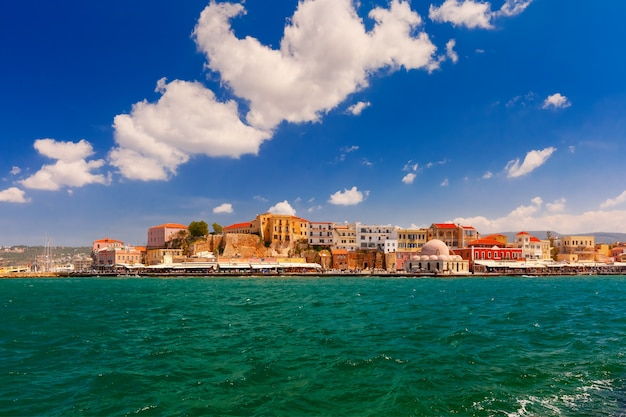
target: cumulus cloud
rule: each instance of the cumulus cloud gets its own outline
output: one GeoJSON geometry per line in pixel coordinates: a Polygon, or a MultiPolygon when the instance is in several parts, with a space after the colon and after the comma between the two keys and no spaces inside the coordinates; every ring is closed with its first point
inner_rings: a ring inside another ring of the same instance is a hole
{"type": "Polygon", "coordinates": [[[203,10],[193,34],[199,49],[206,54],[208,68],[219,73],[222,81],[230,87],[235,95],[246,100],[250,104],[245,120],[253,127],[270,130],[283,120],[296,123],[318,121],[323,114],[336,107],[350,95],[368,85],[368,76],[379,69],[430,69],[436,48],[424,31],[414,34],[422,22],[420,16],[411,10],[408,1],[392,0],[388,8],[374,8],[368,15],[376,23],[368,32],[350,0],[319,0],[301,2],[285,29],[279,49],[271,49],[252,37],[237,38],[230,26],[229,20],[245,12],[242,4],[212,3],[203,10]]]}
{"type": "Polygon", "coordinates": [[[531,4],[532,0],[506,0],[505,2],[499,11],[494,14],[497,16],[504,16],[508,17],[517,15],[521,13],[531,4]]]}
{"type": "Polygon", "coordinates": [[[419,165],[418,163],[413,163],[412,161],[408,161],[401,170],[410,172],[404,176],[402,180],[403,183],[408,184],[412,184],[414,181],[416,177],[416,172],[418,171],[419,165]]]}
{"type": "Polygon", "coordinates": [[[296,210],[291,206],[287,200],[278,203],[268,209],[268,212],[274,214],[280,214],[291,215],[295,216],[296,214],[296,210]]]}
{"type": "Polygon", "coordinates": [[[454,63],[458,63],[458,55],[454,49],[455,45],[456,47],[456,42],[453,38],[446,43],[446,54],[449,59],[454,63]]]}
{"type": "Polygon", "coordinates": [[[439,7],[430,4],[429,13],[430,19],[437,22],[446,22],[451,23],[455,26],[464,26],[471,29],[476,28],[489,29],[493,28],[492,20],[501,17],[510,17],[522,13],[530,4],[533,0],[507,0],[499,10],[492,11],[490,2],[479,2],[472,0],[447,0],[439,7]]]}
{"type": "Polygon", "coordinates": [[[25,203],[31,200],[25,197],[25,192],[17,187],[11,187],[0,192],[0,202],[19,203],[25,203]]]}
{"type": "MultiPolygon", "coordinates": [[[[156,89],[162,94],[156,104],[145,101],[134,104],[130,113],[115,116],[114,123],[116,145],[109,154],[111,162],[125,178],[140,180],[165,180],[176,174],[177,168],[194,155],[237,157],[246,154],[258,154],[260,143],[273,137],[273,130],[283,121],[295,123],[319,121],[324,114],[338,106],[350,95],[368,86],[368,78],[382,68],[392,72],[400,68],[433,70],[439,65],[434,56],[436,48],[425,32],[417,30],[423,22],[405,0],[392,0],[388,8],[374,8],[368,15],[375,23],[368,32],[350,0],[317,0],[301,2],[285,28],[279,49],[272,49],[250,36],[237,39],[229,21],[246,12],[242,4],[211,2],[202,12],[192,34],[198,49],[207,56],[207,69],[219,74],[222,84],[239,100],[221,101],[200,83],[175,80],[169,83],[160,80],[156,89]],[[245,113],[244,121],[239,115],[245,113]]],[[[363,102],[351,107],[352,114],[359,113],[370,104],[363,102]]]]}
{"type": "Polygon", "coordinates": [[[17,166],[13,166],[10,172],[11,175],[16,175],[20,173],[21,171],[22,170],[18,167],[17,166]]]}
{"type": "Polygon", "coordinates": [[[359,102],[355,104],[348,107],[347,111],[352,114],[356,116],[356,115],[360,115],[363,110],[371,105],[371,103],[369,102],[359,102]]]}
{"type": "Polygon", "coordinates": [[[359,191],[355,185],[350,189],[345,189],[342,191],[338,191],[330,196],[329,203],[336,205],[344,205],[346,206],[359,204],[369,195],[369,191],[359,191]]]}
{"type": "Polygon", "coordinates": [[[450,179],[446,178],[441,182],[440,186],[442,187],[446,187],[449,186],[449,180],[450,179]]]}
{"type": "Polygon", "coordinates": [[[233,209],[232,204],[228,203],[223,203],[213,209],[213,213],[218,214],[229,213],[233,213],[233,209]]]}
{"type": "Polygon", "coordinates": [[[544,109],[558,109],[570,107],[571,103],[568,98],[564,96],[559,93],[554,94],[549,96],[544,100],[542,107],[544,109]]]}
{"type": "MultiPolygon", "coordinates": [[[[626,224],[626,210],[619,210],[607,211],[603,210],[595,211],[589,211],[577,214],[570,214],[555,210],[553,204],[560,205],[562,200],[558,200],[553,203],[546,205],[547,211],[542,210],[541,204],[537,204],[542,198],[534,198],[530,205],[523,205],[513,210],[505,216],[493,218],[481,216],[453,219],[455,223],[470,224],[482,233],[492,233],[527,230],[531,228],[535,230],[554,230],[560,233],[571,234],[607,231],[608,225],[621,224],[626,224]]],[[[537,236],[540,240],[544,236],[537,236]]]]}
{"type": "Polygon", "coordinates": [[[618,196],[614,198],[610,198],[603,202],[600,206],[603,209],[612,207],[620,205],[626,202],[626,190],[625,190],[618,196]]]}
{"type": "Polygon", "coordinates": [[[546,203],[546,207],[549,212],[556,213],[563,212],[565,209],[565,204],[567,200],[564,198],[560,198],[562,199],[558,199],[551,203],[546,203]]]}
{"type": "Polygon", "coordinates": [[[33,175],[18,182],[25,187],[33,189],[50,190],[58,190],[64,187],[81,187],[88,184],[106,184],[110,183],[110,178],[102,174],[95,174],[91,172],[104,166],[105,161],[101,159],[95,160],[87,160],[94,152],[91,144],[84,139],[76,143],[59,141],[52,139],[39,139],[34,142],[35,149],[42,155],[58,161],[49,165],[45,165],[33,175]]]}
{"type": "Polygon", "coordinates": [[[176,172],[178,166],[188,161],[191,154],[202,154],[215,157],[238,157],[244,154],[257,154],[260,144],[270,137],[270,133],[246,125],[239,119],[236,101],[221,102],[217,101],[213,92],[197,82],[173,81],[168,84],[164,78],[157,83],[157,91],[162,94],[157,103],[139,102],[132,106],[131,113],[116,116],[114,120],[115,138],[118,146],[110,152],[111,164],[119,169],[123,176],[130,179],[145,180],[164,180],[176,172]]]}
{"type": "Polygon", "coordinates": [[[475,2],[471,0],[467,0],[459,2],[458,0],[447,0],[439,7],[430,4],[429,13],[430,19],[437,22],[447,22],[451,23],[455,26],[464,26],[470,28],[481,28],[488,29],[492,28],[490,21],[492,13],[490,7],[490,3],[475,2]]]}
{"type": "Polygon", "coordinates": [[[489,171],[485,172],[485,174],[483,174],[482,178],[485,179],[489,179],[493,177],[493,173],[489,171]]]}
{"type": "Polygon", "coordinates": [[[528,174],[545,163],[556,150],[554,147],[549,147],[542,150],[535,150],[529,151],[521,164],[519,158],[509,161],[506,166],[505,169],[508,178],[516,178],[528,174]]]}
{"type": "Polygon", "coordinates": [[[416,174],[414,173],[408,173],[403,177],[402,182],[406,184],[412,184],[414,181],[416,177],[416,174]]]}

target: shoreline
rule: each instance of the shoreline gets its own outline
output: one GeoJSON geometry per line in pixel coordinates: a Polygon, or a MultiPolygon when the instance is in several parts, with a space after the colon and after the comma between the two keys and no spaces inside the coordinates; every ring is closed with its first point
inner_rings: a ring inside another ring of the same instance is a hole
{"type": "Polygon", "coordinates": [[[576,272],[547,273],[520,273],[516,272],[502,273],[496,273],[492,272],[484,273],[454,274],[414,273],[386,272],[321,272],[310,272],[260,273],[232,273],[228,272],[206,273],[150,273],[132,274],[104,273],[96,274],[92,273],[42,272],[16,272],[0,274],[0,279],[21,279],[38,278],[47,279],[70,278],[168,278],[176,277],[181,278],[220,278],[224,277],[237,278],[301,277],[326,277],[330,278],[353,277],[366,278],[370,277],[393,278],[438,278],[491,277],[518,277],[523,278],[542,277],[601,276],[615,276],[626,275],[626,272],[576,272]]]}

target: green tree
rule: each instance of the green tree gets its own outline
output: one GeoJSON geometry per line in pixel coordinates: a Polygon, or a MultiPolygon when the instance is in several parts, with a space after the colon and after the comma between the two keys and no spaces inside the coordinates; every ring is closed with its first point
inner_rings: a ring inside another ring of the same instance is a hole
{"type": "Polygon", "coordinates": [[[190,237],[195,238],[205,236],[209,235],[208,234],[208,224],[204,221],[193,221],[188,225],[188,230],[190,237]]]}
{"type": "Polygon", "coordinates": [[[213,223],[212,226],[214,235],[215,234],[222,234],[223,232],[223,228],[220,224],[216,223],[213,223]]]}

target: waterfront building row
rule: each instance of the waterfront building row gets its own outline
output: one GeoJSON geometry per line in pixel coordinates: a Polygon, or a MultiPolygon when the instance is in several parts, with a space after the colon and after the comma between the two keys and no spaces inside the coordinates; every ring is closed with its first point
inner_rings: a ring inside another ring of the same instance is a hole
{"type": "MultiPolygon", "coordinates": [[[[265,213],[248,222],[233,224],[223,228],[223,234],[255,234],[268,247],[274,244],[306,244],[319,250],[327,249],[331,257],[324,269],[348,271],[371,269],[412,272],[432,268],[433,272],[458,269],[462,272],[466,268],[460,264],[449,265],[426,263],[433,254],[423,254],[423,248],[431,241],[441,241],[449,251],[448,258],[436,259],[438,261],[455,262],[460,260],[467,261],[467,270],[473,271],[495,263],[528,262],[540,262],[547,263],[555,260],[562,263],[597,262],[626,262],[626,250],[622,247],[609,249],[609,245],[595,245],[594,236],[572,236],[558,237],[542,240],[523,231],[518,233],[510,243],[505,235],[491,235],[483,237],[473,226],[448,223],[434,223],[429,227],[406,229],[389,225],[368,225],[358,222],[353,223],[311,222],[296,216],[265,213]]],[[[148,266],[180,262],[185,259],[181,249],[168,248],[168,244],[187,230],[186,226],[173,222],[151,227],[148,231],[148,244],[145,248],[129,246],[120,241],[109,238],[93,241],[94,263],[99,266],[144,264],[148,266]]]]}

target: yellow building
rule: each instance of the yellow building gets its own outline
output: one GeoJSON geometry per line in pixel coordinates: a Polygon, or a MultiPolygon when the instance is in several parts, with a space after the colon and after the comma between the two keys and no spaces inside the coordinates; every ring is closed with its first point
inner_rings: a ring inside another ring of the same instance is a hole
{"type": "Polygon", "coordinates": [[[309,221],[295,216],[279,214],[266,213],[258,215],[252,222],[252,230],[258,230],[262,240],[267,245],[277,242],[282,243],[297,242],[303,240],[307,241],[308,237],[309,221]]]}
{"type": "Polygon", "coordinates": [[[357,250],[356,230],[353,224],[346,224],[342,225],[335,225],[333,229],[333,248],[349,251],[351,252],[357,250]]]}
{"type": "Polygon", "coordinates": [[[572,261],[574,258],[577,261],[594,261],[596,256],[595,247],[595,236],[565,236],[561,238],[560,248],[560,252],[557,258],[559,260],[565,260],[572,261]]]}
{"type": "Polygon", "coordinates": [[[147,249],[145,257],[146,259],[145,263],[148,265],[169,264],[179,261],[183,259],[183,249],[166,249],[156,248],[154,249],[147,249]]]}
{"type": "Polygon", "coordinates": [[[477,230],[472,226],[463,226],[452,223],[433,223],[428,230],[428,240],[437,239],[443,241],[449,248],[461,248],[466,247],[469,242],[479,239],[481,237],[477,230]]]}
{"type": "Polygon", "coordinates": [[[426,228],[422,228],[418,229],[398,229],[398,241],[397,250],[401,252],[419,252],[428,240],[428,234],[429,230],[426,228]]]}

